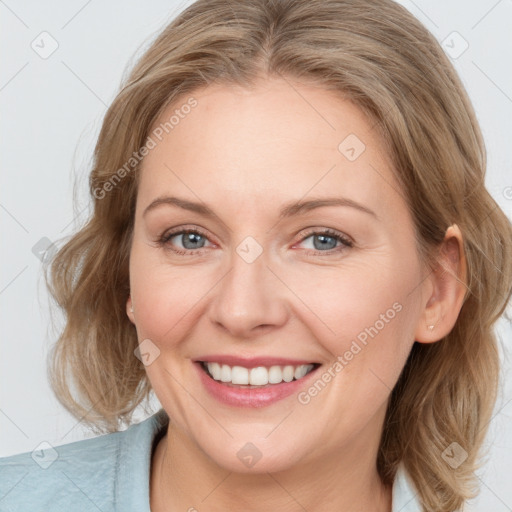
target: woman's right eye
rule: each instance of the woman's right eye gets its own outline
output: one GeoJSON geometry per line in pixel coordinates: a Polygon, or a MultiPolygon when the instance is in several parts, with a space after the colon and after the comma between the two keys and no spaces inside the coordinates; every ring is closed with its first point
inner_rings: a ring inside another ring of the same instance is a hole
{"type": "Polygon", "coordinates": [[[202,254],[202,251],[197,251],[197,249],[202,249],[205,247],[205,243],[208,239],[206,235],[196,229],[182,229],[164,233],[158,241],[160,245],[173,251],[181,255],[187,255],[202,254]],[[175,247],[177,243],[179,247],[175,247]]]}

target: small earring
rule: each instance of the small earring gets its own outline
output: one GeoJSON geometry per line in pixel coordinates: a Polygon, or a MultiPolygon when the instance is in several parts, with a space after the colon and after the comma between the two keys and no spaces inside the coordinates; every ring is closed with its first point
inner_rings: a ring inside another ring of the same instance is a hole
{"type": "Polygon", "coordinates": [[[434,327],[434,325],[429,325],[427,326],[430,331],[433,331],[434,327]]]}

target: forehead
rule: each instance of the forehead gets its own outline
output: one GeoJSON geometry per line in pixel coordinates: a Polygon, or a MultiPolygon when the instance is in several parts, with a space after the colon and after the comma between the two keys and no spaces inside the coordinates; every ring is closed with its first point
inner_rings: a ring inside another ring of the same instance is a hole
{"type": "Polygon", "coordinates": [[[359,108],[332,91],[283,79],[262,79],[252,88],[218,84],[197,90],[188,96],[183,96],[166,109],[153,126],[151,135],[156,145],[143,160],[138,202],[148,203],[158,195],[178,189],[189,198],[227,204],[227,199],[246,204],[264,204],[269,200],[281,202],[311,194],[315,196],[338,193],[359,201],[375,201],[378,195],[383,205],[396,201],[398,188],[383,142],[371,123],[359,108]]]}

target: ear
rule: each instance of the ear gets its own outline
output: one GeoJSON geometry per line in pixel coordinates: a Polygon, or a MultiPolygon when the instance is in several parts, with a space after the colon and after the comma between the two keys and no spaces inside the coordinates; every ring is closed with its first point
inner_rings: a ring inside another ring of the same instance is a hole
{"type": "Polygon", "coordinates": [[[126,304],[126,311],[127,315],[132,323],[135,324],[135,320],[133,310],[133,304],[130,296],[129,295],[126,304]]]}
{"type": "Polygon", "coordinates": [[[426,280],[429,293],[416,329],[415,340],[421,343],[430,343],[438,341],[445,337],[453,328],[460,312],[467,291],[466,280],[466,261],[464,251],[462,234],[458,226],[454,224],[447,229],[439,254],[436,266],[426,280]]]}

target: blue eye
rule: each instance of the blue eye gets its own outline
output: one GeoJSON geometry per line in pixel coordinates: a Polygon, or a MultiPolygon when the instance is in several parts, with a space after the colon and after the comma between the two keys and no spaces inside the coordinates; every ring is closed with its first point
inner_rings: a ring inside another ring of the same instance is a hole
{"type": "Polygon", "coordinates": [[[182,230],[169,233],[164,235],[160,238],[159,243],[164,246],[171,245],[172,250],[180,254],[191,254],[187,251],[195,252],[195,250],[204,248],[207,239],[204,234],[197,230],[187,229],[189,230],[182,230]],[[176,245],[170,241],[174,239],[181,242],[184,250],[181,250],[172,246],[176,245]]]}
{"type": "Polygon", "coordinates": [[[303,238],[300,243],[304,243],[307,239],[312,239],[312,249],[318,253],[325,253],[329,254],[332,252],[338,252],[347,248],[353,247],[353,243],[346,237],[340,233],[329,229],[319,231],[313,231],[303,238]]]}

